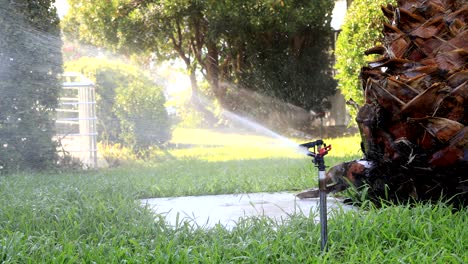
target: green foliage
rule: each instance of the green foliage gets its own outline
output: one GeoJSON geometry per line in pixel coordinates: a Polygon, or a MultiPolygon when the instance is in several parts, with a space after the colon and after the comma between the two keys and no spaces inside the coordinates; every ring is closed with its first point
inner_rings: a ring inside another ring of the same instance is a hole
{"type": "Polygon", "coordinates": [[[185,101],[182,106],[177,109],[177,127],[186,128],[198,128],[202,127],[207,123],[205,120],[203,113],[199,111],[194,111],[192,102],[190,101],[185,101]]]}
{"type": "Polygon", "coordinates": [[[80,42],[102,47],[107,47],[116,51],[127,53],[145,53],[145,50],[150,50],[164,56],[172,57],[177,56],[177,51],[173,50],[169,38],[169,32],[174,33],[174,25],[179,17],[174,17],[187,7],[186,0],[178,1],[169,0],[157,1],[141,1],[135,2],[128,0],[102,1],[86,0],[68,0],[70,7],[69,13],[64,17],[62,25],[64,35],[71,40],[79,40],[80,42]],[[158,5],[167,6],[169,11],[162,9],[158,9],[158,5]]]}
{"type": "Polygon", "coordinates": [[[135,67],[122,62],[103,59],[83,57],[75,61],[69,62],[65,65],[67,71],[72,71],[79,72],[83,74],[95,83],[96,87],[96,98],[97,104],[96,109],[98,120],[97,128],[100,141],[108,142],[123,143],[127,146],[138,148],[143,148],[154,144],[158,145],[163,143],[170,139],[170,126],[168,116],[164,106],[165,100],[161,87],[156,86],[152,80],[143,72],[139,70],[135,67]]]}
{"type": "Polygon", "coordinates": [[[135,80],[126,87],[121,87],[117,90],[116,103],[115,108],[117,117],[119,117],[122,127],[123,132],[121,137],[127,145],[137,149],[143,149],[153,145],[161,145],[170,139],[170,124],[167,112],[164,107],[165,99],[160,87],[143,82],[140,80],[135,80]]]}
{"type": "MultiPolygon", "coordinates": [[[[381,41],[383,25],[385,19],[381,10],[381,6],[390,3],[395,3],[395,0],[363,0],[361,1],[353,1],[350,8],[348,9],[346,17],[336,44],[336,61],[335,68],[337,71],[336,79],[338,80],[338,88],[344,96],[346,100],[352,99],[362,106],[363,102],[363,93],[359,78],[361,67],[365,66],[366,61],[373,59],[365,56],[364,51],[375,46],[381,41]]],[[[353,117],[356,115],[355,109],[351,108],[350,111],[353,117]]]]}
{"type": "Polygon", "coordinates": [[[56,144],[52,139],[55,134],[54,127],[55,109],[58,103],[57,99],[61,86],[57,76],[62,72],[61,40],[60,36],[59,21],[52,1],[47,0],[37,1],[12,1],[0,0],[0,7],[0,165],[0,173],[8,172],[25,169],[43,169],[55,166],[57,158],[56,149],[56,144]]]}
{"type": "Polygon", "coordinates": [[[132,149],[125,147],[120,144],[114,144],[98,143],[98,147],[100,155],[105,159],[109,167],[126,166],[130,166],[135,163],[138,159],[135,153],[132,149]]]}
{"type": "Polygon", "coordinates": [[[323,110],[322,99],[334,93],[336,85],[331,76],[330,40],[332,35],[330,24],[334,2],[329,0],[304,1],[300,0],[285,1],[255,0],[236,1],[184,0],[138,1],[121,0],[117,1],[85,1],[71,0],[72,12],[65,20],[64,28],[68,35],[95,45],[103,45],[127,53],[153,53],[164,59],[178,57],[184,61],[191,76],[195,78],[195,70],[199,67],[211,86],[213,94],[225,106],[236,107],[229,105],[228,91],[222,82],[235,83],[242,87],[266,93],[309,110],[323,110]]]}
{"type": "Polygon", "coordinates": [[[331,57],[329,52],[331,47],[332,30],[330,26],[332,10],[334,6],[333,1],[324,0],[316,1],[245,1],[230,3],[230,11],[219,17],[221,25],[217,27],[216,33],[222,34],[223,39],[227,39],[229,49],[223,46],[222,52],[228,54],[220,59],[225,63],[230,63],[231,74],[230,79],[237,82],[242,87],[260,92],[308,110],[323,111],[325,107],[322,101],[326,97],[334,94],[336,85],[332,77],[331,57]]]}

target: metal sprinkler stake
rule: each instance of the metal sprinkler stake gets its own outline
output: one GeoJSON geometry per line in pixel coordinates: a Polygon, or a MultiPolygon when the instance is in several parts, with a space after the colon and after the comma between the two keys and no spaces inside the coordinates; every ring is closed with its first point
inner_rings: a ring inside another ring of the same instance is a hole
{"type": "Polygon", "coordinates": [[[327,208],[326,199],[327,201],[325,167],[324,156],[328,154],[331,149],[331,145],[327,145],[321,139],[299,145],[308,149],[307,155],[312,157],[314,159],[312,161],[318,169],[319,177],[319,211],[320,215],[321,235],[321,252],[326,251],[327,245],[328,236],[327,231],[327,208]],[[314,151],[310,151],[311,147],[314,151]],[[318,152],[315,152],[317,148],[318,152]]]}

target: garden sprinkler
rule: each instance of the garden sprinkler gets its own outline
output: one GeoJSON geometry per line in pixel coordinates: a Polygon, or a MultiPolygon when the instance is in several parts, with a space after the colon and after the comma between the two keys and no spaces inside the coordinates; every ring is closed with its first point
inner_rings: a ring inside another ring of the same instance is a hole
{"type": "Polygon", "coordinates": [[[307,155],[313,158],[312,161],[318,169],[319,177],[319,211],[320,215],[321,235],[321,250],[322,252],[326,250],[328,237],[327,232],[327,208],[326,201],[327,197],[326,186],[325,166],[324,157],[331,149],[331,145],[327,145],[321,139],[303,144],[299,145],[308,149],[307,155]]]}

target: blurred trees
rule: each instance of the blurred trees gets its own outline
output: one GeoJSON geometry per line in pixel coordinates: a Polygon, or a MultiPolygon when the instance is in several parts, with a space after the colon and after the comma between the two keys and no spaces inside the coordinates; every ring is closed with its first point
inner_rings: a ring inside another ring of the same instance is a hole
{"type": "Polygon", "coordinates": [[[223,71],[223,78],[238,84],[243,87],[265,94],[269,95],[307,110],[322,111],[324,106],[322,100],[328,96],[334,94],[336,85],[332,78],[330,49],[332,33],[330,25],[333,6],[333,1],[242,1],[230,2],[227,10],[224,16],[220,16],[215,34],[223,36],[223,51],[225,55],[222,62],[227,67],[223,71]]]}
{"type": "Polygon", "coordinates": [[[309,110],[321,110],[323,98],[334,93],[335,83],[331,76],[330,41],[332,35],[330,25],[333,1],[327,0],[304,1],[300,0],[245,0],[241,1],[215,0],[124,0],[107,1],[70,0],[71,12],[66,18],[64,30],[68,35],[95,45],[102,45],[127,53],[155,54],[164,59],[177,57],[184,61],[191,78],[193,94],[197,94],[196,70],[199,70],[210,84],[212,93],[225,106],[234,107],[230,103],[234,98],[227,98],[231,84],[271,95],[309,110]]]}
{"type": "MultiPolygon", "coordinates": [[[[336,78],[338,81],[338,88],[344,96],[346,100],[352,99],[362,106],[364,100],[359,79],[360,70],[366,63],[366,61],[370,61],[374,57],[367,57],[364,52],[368,49],[375,46],[383,38],[381,25],[385,22],[385,18],[381,10],[381,6],[390,3],[395,3],[395,0],[363,0],[359,1],[353,1],[347,12],[346,17],[336,44],[336,62],[335,67],[337,71],[336,78]]],[[[351,116],[356,117],[356,109],[350,108],[351,116]]]]}
{"type": "Polygon", "coordinates": [[[20,169],[43,169],[54,165],[56,161],[56,145],[51,139],[55,135],[54,126],[54,118],[58,95],[61,85],[56,76],[62,72],[61,42],[60,35],[59,21],[52,0],[31,1],[21,0],[6,1],[0,0],[0,126],[0,173],[14,171],[20,169]]]}
{"type": "Polygon", "coordinates": [[[68,71],[80,72],[95,83],[96,89],[96,111],[98,119],[97,125],[99,140],[108,143],[122,143],[136,150],[140,150],[153,145],[160,145],[168,141],[171,136],[169,117],[164,106],[165,100],[162,88],[158,86],[143,72],[135,67],[118,61],[84,57],[77,60],[66,63],[64,68],[68,71]]]}

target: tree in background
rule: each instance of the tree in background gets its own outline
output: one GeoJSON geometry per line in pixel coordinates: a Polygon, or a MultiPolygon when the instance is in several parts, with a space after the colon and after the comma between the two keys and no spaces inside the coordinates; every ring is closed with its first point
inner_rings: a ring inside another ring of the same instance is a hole
{"type": "Polygon", "coordinates": [[[335,83],[331,77],[330,50],[331,29],[330,25],[333,2],[328,0],[306,1],[261,1],[253,0],[237,1],[183,0],[139,1],[133,0],[105,1],[71,0],[72,12],[67,16],[64,31],[70,35],[95,45],[103,45],[127,53],[153,53],[164,59],[177,57],[183,60],[191,77],[193,94],[198,94],[195,71],[199,69],[209,83],[213,94],[225,106],[230,104],[226,97],[229,93],[229,87],[223,83],[232,83],[245,88],[268,93],[280,99],[308,109],[318,110],[322,108],[322,99],[334,93],[335,83]]]}
{"type": "MultiPolygon", "coordinates": [[[[385,19],[381,11],[381,6],[390,3],[394,3],[396,0],[362,0],[360,1],[353,1],[347,12],[345,20],[340,34],[337,40],[335,53],[336,59],[335,69],[337,70],[336,78],[338,81],[338,88],[344,96],[346,100],[352,99],[360,105],[362,105],[364,100],[359,79],[361,67],[365,65],[367,60],[370,60],[376,57],[367,57],[364,52],[371,47],[376,46],[383,37],[381,26],[385,19]]],[[[356,108],[350,108],[351,116],[355,117],[357,113],[356,108]]]]}
{"type": "Polygon", "coordinates": [[[200,102],[199,97],[200,92],[196,76],[196,71],[199,66],[195,57],[193,47],[196,46],[192,40],[191,32],[193,21],[186,18],[190,14],[195,14],[198,7],[195,1],[174,0],[158,1],[134,1],[124,0],[109,2],[103,1],[69,0],[71,10],[64,20],[63,32],[69,40],[78,40],[82,43],[105,47],[126,55],[136,55],[147,58],[156,56],[158,60],[170,60],[179,57],[184,64],[190,78],[192,90],[191,104],[198,110],[204,113],[204,117],[212,121],[216,119],[213,114],[200,102]]]}
{"type": "Polygon", "coordinates": [[[0,173],[24,169],[43,169],[54,165],[56,161],[56,145],[51,138],[55,135],[54,126],[55,109],[58,102],[57,98],[61,87],[58,76],[62,71],[61,45],[59,22],[53,2],[48,0],[36,1],[17,0],[13,1],[0,0],[0,131],[0,173]]]}
{"type": "Polygon", "coordinates": [[[168,141],[171,136],[169,117],[164,106],[165,100],[162,88],[156,85],[149,76],[137,68],[119,61],[84,57],[75,61],[67,62],[64,67],[68,71],[80,72],[95,83],[96,89],[96,112],[98,119],[97,127],[99,136],[98,140],[108,143],[122,143],[136,150],[144,149],[152,145],[160,145],[168,141]]]}
{"type": "Polygon", "coordinates": [[[223,40],[222,44],[223,64],[227,65],[223,71],[226,76],[222,78],[230,80],[242,87],[268,95],[307,110],[319,112],[323,111],[325,107],[323,100],[334,93],[336,84],[332,77],[331,41],[332,33],[330,25],[332,12],[334,5],[333,1],[249,1],[237,2],[225,1],[232,12],[219,12],[224,14],[220,19],[217,34],[221,35],[223,40]]]}

